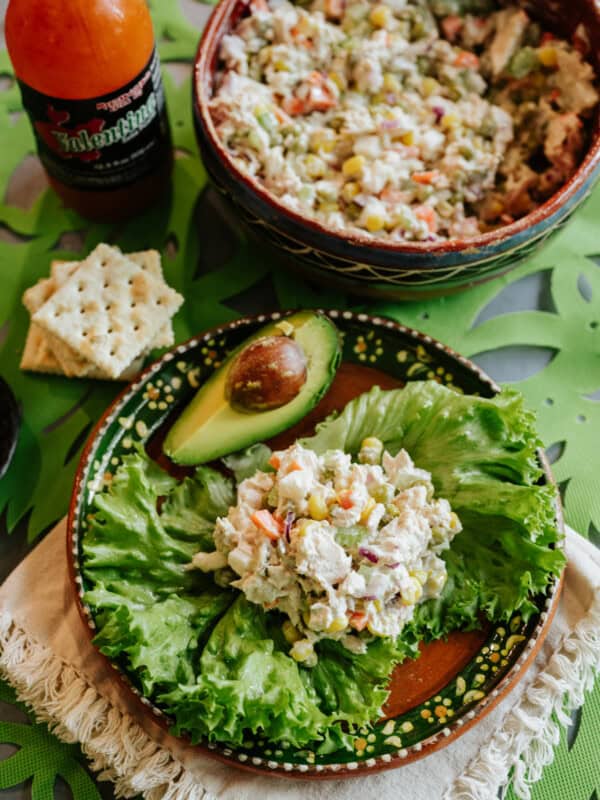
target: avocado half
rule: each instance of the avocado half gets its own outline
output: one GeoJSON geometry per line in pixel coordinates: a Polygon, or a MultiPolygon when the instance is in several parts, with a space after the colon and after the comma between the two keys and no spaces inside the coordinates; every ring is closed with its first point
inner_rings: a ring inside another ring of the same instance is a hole
{"type": "Polygon", "coordinates": [[[173,425],[164,442],[164,451],[174,462],[184,465],[200,464],[240,450],[271,437],[290,427],[307,414],[319,401],[327,391],[334,377],[341,358],[341,346],[338,330],[328,318],[316,312],[301,311],[264,326],[238,346],[198,391],[193,399],[173,425]],[[233,408],[226,397],[226,389],[228,372],[238,354],[257,339],[267,336],[284,335],[281,325],[282,321],[293,327],[293,331],[286,326],[284,331],[303,349],[307,362],[306,381],[293,400],[280,407],[264,411],[243,411],[233,408]]]}

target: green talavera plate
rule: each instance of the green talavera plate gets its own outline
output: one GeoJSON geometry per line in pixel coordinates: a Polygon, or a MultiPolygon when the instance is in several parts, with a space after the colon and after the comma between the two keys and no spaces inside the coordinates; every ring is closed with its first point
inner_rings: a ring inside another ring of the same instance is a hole
{"type": "MultiPolygon", "coordinates": [[[[502,625],[490,625],[480,632],[458,633],[445,641],[426,646],[419,660],[399,665],[393,677],[385,717],[353,733],[354,752],[344,751],[322,754],[306,748],[298,749],[282,743],[278,747],[258,737],[238,750],[208,742],[199,746],[218,758],[255,771],[302,777],[343,777],[399,766],[442,747],[474,724],[516,684],[539,649],[557,603],[560,583],[556,582],[534,600],[539,610],[525,624],[518,613],[502,625]]],[[[100,421],[87,444],[79,466],[70,509],[68,529],[73,572],[81,610],[93,636],[95,625],[93,615],[82,599],[87,587],[80,568],[81,542],[86,533],[86,517],[93,512],[93,497],[109,484],[124,455],[140,444],[144,445],[172,419],[174,410],[183,407],[229,352],[266,322],[280,318],[280,312],[241,320],[207,332],[171,350],[149,368],[119,396],[100,421]]],[[[433,379],[467,393],[491,396],[499,389],[478,367],[431,338],[387,319],[348,312],[328,311],[343,337],[343,363],[358,365],[362,392],[378,380],[376,370],[399,382],[433,379]]],[[[144,709],[168,727],[169,717],[141,694],[134,681],[115,663],[126,689],[137,694],[144,709]]],[[[545,463],[546,480],[553,479],[545,463]]],[[[558,508],[558,524],[562,524],[558,508]]]]}

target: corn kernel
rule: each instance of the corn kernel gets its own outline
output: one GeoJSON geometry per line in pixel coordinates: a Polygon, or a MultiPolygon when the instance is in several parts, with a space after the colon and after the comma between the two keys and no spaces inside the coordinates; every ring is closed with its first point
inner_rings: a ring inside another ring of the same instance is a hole
{"type": "Polygon", "coordinates": [[[386,28],[390,23],[392,16],[391,10],[387,5],[379,4],[374,6],[369,15],[369,20],[375,27],[382,28],[386,28]]]}
{"type": "Polygon", "coordinates": [[[363,171],[366,161],[363,155],[357,155],[349,158],[342,164],[342,172],[345,177],[350,177],[359,176],[363,171]]]}
{"type": "Polygon", "coordinates": [[[361,524],[365,524],[376,505],[376,501],[373,497],[369,497],[361,514],[360,519],[361,524]]]}
{"type": "Polygon", "coordinates": [[[365,224],[366,229],[370,232],[376,232],[382,230],[385,226],[385,219],[381,215],[373,214],[366,217],[365,224]]]}
{"type": "Polygon", "coordinates": [[[312,520],[321,521],[328,517],[328,507],[326,501],[321,493],[312,493],[309,498],[308,503],[308,510],[312,520]]]}
{"type": "Polygon", "coordinates": [[[381,636],[382,634],[381,633],[377,627],[376,623],[369,621],[367,624],[367,629],[372,635],[377,636],[381,636]]]}
{"type": "Polygon", "coordinates": [[[377,437],[367,437],[362,441],[359,456],[359,460],[361,463],[374,464],[378,464],[381,460],[383,449],[383,443],[377,437]]]}
{"type": "Polygon", "coordinates": [[[346,616],[339,616],[333,620],[326,630],[327,633],[336,633],[342,631],[348,627],[348,622],[346,616]]]}
{"type": "Polygon", "coordinates": [[[276,61],[275,60],[274,65],[273,65],[276,71],[289,71],[290,69],[288,64],[282,60],[281,59],[276,61]]]}
{"type": "Polygon", "coordinates": [[[400,141],[407,146],[412,146],[415,140],[414,131],[407,131],[400,136],[400,141]]]}
{"type": "Polygon", "coordinates": [[[459,124],[459,120],[457,115],[452,113],[447,113],[442,117],[441,121],[441,125],[442,129],[447,130],[455,129],[459,124]]]}
{"type": "Polygon", "coordinates": [[[383,77],[383,87],[385,91],[390,92],[397,92],[401,90],[401,85],[397,77],[391,73],[385,73],[383,77]]]}
{"type": "Polygon", "coordinates": [[[290,651],[291,657],[298,662],[312,662],[315,660],[316,656],[312,643],[307,640],[301,640],[294,643],[290,651]]]}
{"type": "Polygon", "coordinates": [[[324,213],[331,213],[339,211],[339,205],[335,202],[324,201],[320,203],[318,210],[324,213]]]}
{"type": "Polygon", "coordinates": [[[385,504],[390,502],[393,496],[394,492],[393,488],[388,484],[383,484],[376,487],[371,491],[371,496],[379,503],[385,504]]]}
{"type": "Polygon", "coordinates": [[[432,537],[435,544],[445,541],[446,537],[446,531],[442,528],[438,526],[432,526],[432,537]]]}
{"type": "Polygon", "coordinates": [[[382,604],[381,600],[377,599],[373,602],[373,604],[377,612],[381,612],[383,607],[382,604]]]}
{"type": "Polygon", "coordinates": [[[310,142],[310,149],[317,152],[330,152],[334,149],[336,142],[336,136],[333,131],[325,130],[318,130],[311,135],[310,142]]]}
{"type": "Polygon", "coordinates": [[[428,578],[428,571],[420,569],[410,570],[410,576],[415,578],[422,586],[427,582],[428,578]]]}
{"type": "Polygon", "coordinates": [[[445,218],[449,218],[453,215],[454,211],[453,206],[449,202],[445,200],[440,200],[437,204],[436,208],[437,212],[441,217],[445,218]]]}
{"type": "Polygon", "coordinates": [[[285,620],[282,626],[282,630],[284,637],[289,644],[293,644],[298,641],[302,638],[300,633],[295,627],[289,620],[285,620]]]}
{"type": "Polygon", "coordinates": [[[446,583],[447,577],[446,573],[441,571],[431,572],[427,582],[428,589],[434,593],[438,593],[441,592],[446,583]]]}
{"type": "Polygon", "coordinates": [[[544,67],[556,67],[558,64],[557,52],[555,48],[551,46],[540,47],[537,51],[537,55],[540,62],[544,67]]]}
{"type": "Polygon", "coordinates": [[[451,512],[450,517],[450,524],[449,526],[451,531],[455,531],[460,528],[460,521],[456,513],[455,512],[451,512]]]}
{"type": "Polygon", "coordinates": [[[412,605],[418,602],[424,592],[419,581],[416,578],[412,577],[407,581],[407,585],[403,589],[401,595],[401,601],[403,605],[412,605]]]}
{"type": "Polygon", "coordinates": [[[312,520],[303,519],[297,529],[297,537],[304,537],[308,531],[312,523],[312,520]]]}
{"type": "Polygon", "coordinates": [[[328,168],[322,159],[312,154],[307,154],[305,162],[306,171],[311,178],[322,178],[328,168]]]}
{"type": "Polygon", "coordinates": [[[344,78],[339,72],[332,71],[327,74],[330,79],[337,87],[340,91],[344,91],[347,87],[346,86],[346,82],[344,78]]]}
{"type": "Polygon", "coordinates": [[[424,77],[422,84],[423,92],[426,98],[430,96],[439,90],[439,84],[434,78],[430,77],[424,77]]]}
{"type": "Polygon", "coordinates": [[[361,448],[382,448],[382,444],[381,440],[376,437],[370,436],[372,437],[366,437],[361,443],[361,448]]]}
{"type": "Polygon", "coordinates": [[[345,184],[342,189],[342,196],[345,201],[349,202],[360,193],[361,189],[358,183],[350,181],[345,184]]]}

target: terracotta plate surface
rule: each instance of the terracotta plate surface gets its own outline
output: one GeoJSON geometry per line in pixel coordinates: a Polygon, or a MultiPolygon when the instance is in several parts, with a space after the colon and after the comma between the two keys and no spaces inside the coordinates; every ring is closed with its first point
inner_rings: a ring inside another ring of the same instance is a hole
{"type": "MultiPolygon", "coordinates": [[[[540,648],[557,605],[560,582],[553,583],[545,594],[534,599],[539,611],[525,624],[517,612],[506,624],[483,623],[479,631],[453,633],[447,639],[422,646],[420,658],[399,665],[392,676],[390,697],[384,709],[385,717],[353,734],[354,752],[343,751],[322,755],[307,748],[277,747],[258,738],[250,746],[237,750],[214,744],[198,745],[206,752],[247,769],[292,776],[322,778],[358,775],[405,764],[447,744],[476,722],[517,683],[540,648]]],[[[282,315],[276,314],[238,321],[206,333],[168,352],[120,395],[101,420],[84,450],[77,474],[69,515],[68,550],[82,613],[93,635],[94,617],[82,598],[86,586],[80,570],[80,547],[94,495],[109,482],[122,457],[141,441],[161,463],[161,442],[179,408],[189,400],[198,387],[221,362],[225,354],[267,321],[282,315]]],[[[316,409],[295,426],[271,441],[278,446],[285,446],[299,436],[311,433],[316,422],[375,384],[391,389],[412,380],[433,379],[466,392],[492,396],[499,388],[476,366],[434,340],[386,319],[330,310],[329,314],[344,335],[344,358],[333,385],[316,409]]],[[[169,721],[163,712],[140,695],[141,702],[168,727],[169,721]]],[[[121,672],[131,691],[141,694],[121,672]]],[[[545,463],[546,481],[553,480],[545,463]]],[[[562,525],[559,508],[556,525],[562,525]]]]}

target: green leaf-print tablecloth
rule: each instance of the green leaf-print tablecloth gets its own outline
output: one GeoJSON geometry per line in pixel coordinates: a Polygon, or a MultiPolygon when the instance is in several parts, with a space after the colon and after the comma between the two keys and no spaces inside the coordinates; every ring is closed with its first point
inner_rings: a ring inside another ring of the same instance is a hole
{"type": "MultiPolygon", "coordinates": [[[[0,50],[0,199],[0,360],[0,374],[11,384],[22,406],[23,420],[17,455],[7,475],[0,482],[0,581],[66,510],[79,451],[96,418],[119,390],[119,386],[20,373],[18,365],[29,319],[19,299],[26,288],[48,272],[52,258],[78,259],[101,240],[117,243],[124,251],[153,247],[161,249],[167,281],[186,296],[186,303],[174,322],[179,342],[205,328],[250,312],[306,306],[357,307],[359,300],[298,280],[244,239],[209,185],[198,157],[191,119],[189,67],[174,62],[190,62],[198,39],[198,25],[208,10],[191,0],[155,0],[151,4],[163,64],[176,150],[172,204],[156,208],[125,226],[91,225],[61,206],[55,195],[46,190],[41,172],[33,157],[33,141],[6,52],[0,50]]],[[[600,229],[600,188],[551,245],[509,275],[453,297],[413,303],[378,302],[360,306],[370,312],[386,314],[437,337],[484,366],[497,379],[517,385],[538,414],[540,431],[554,461],[554,470],[564,494],[567,522],[600,546],[600,229]]],[[[0,798],[46,798],[71,796],[76,800],[112,796],[109,788],[95,786],[76,747],[61,744],[42,727],[30,722],[8,688],[0,683],[0,798]]],[[[600,797],[600,683],[557,747],[555,760],[533,791],[533,800],[589,800],[600,797]]],[[[6,4],[0,0],[1,18],[6,4]]]]}

